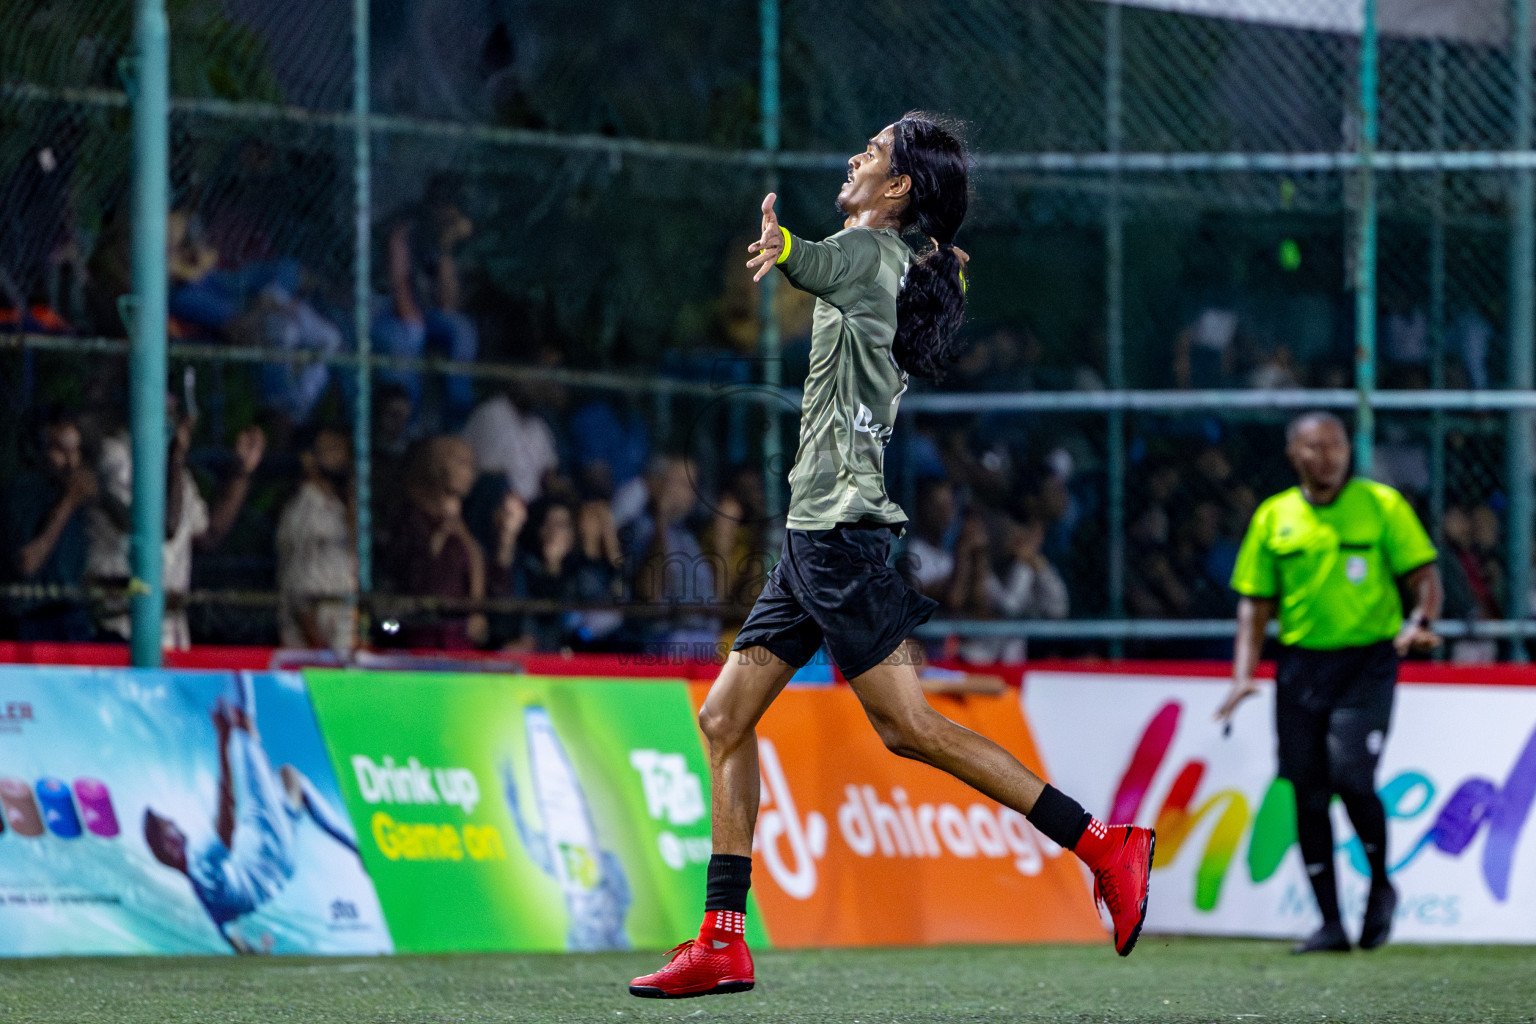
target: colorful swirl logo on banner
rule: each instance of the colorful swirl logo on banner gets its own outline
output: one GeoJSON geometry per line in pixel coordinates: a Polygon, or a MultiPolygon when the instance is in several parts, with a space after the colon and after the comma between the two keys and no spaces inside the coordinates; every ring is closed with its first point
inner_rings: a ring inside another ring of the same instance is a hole
{"type": "MultiPolygon", "coordinates": [[[[1216,819],[1196,868],[1195,905],[1204,912],[1216,909],[1224,879],[1245,833],[1249,834],[1247,862],[1251,881],[1261,883],[1273,875],[1296,840],[1293,794],[1289,783],[1279,777],[1270,782],[1256,812],[1251,813],[1248,796],[1236,789],[1220,789],[1194,806],[1208,764],[1191,758],[1179,771],[1154,819],[1158,835],[1155,869],[1173,863],[1197,826],[1208,817],[1216,819]]],[[[1481,830],[1486,832],[1481,869],[1486,886],[1497,901],[1507,901],[1516,845],[1536,802],[1536,734],[1533,730],[1502,785],[1481,776],[1467,777],[1454,789],[1429,826],[1390,870],[1400,871],[1431,846],[1452,857],[1461,856],[1481,830]]],[[[1178,701],[1167,701],[1148,721],[1114,795],[1110,821],[1135,821],[1176,736],[1182,709],[1178,701]]],[[[1389,819],[1412,820],[1428,812],[1440,788],[1425,774],[1408,770],[1392,777],[1379,791],[1389,819]]],[[[1369,872],[1358,839],[1352,837],[1343,845],[1354,867],[1362,874],[1369,872]]]]}

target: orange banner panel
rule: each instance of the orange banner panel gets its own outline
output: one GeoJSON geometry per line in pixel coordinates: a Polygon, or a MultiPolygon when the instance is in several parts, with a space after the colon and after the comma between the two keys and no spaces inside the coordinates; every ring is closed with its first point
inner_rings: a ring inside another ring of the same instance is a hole
{"type": "MultiPolygon", "coordinates": [[[[1104,942],[1107,936],[1092,903],[1090,880],[1076,858],[1040,835],[1019,813],[1000,806],[941,771],[889,754],[871,728],[855,695],[847,688],[784,691],[758,727],[763,795],[754,846],[754,894],[773,945],[782,947],[1014,942],[1104,942]]],[[[1000,743],[1034,771],[1041,771],[1039,757],[1015,695],[932,697],[934,707],[953,720],[1000,743]]],[[[691,686],[695,706],[702,705],[708,684],[691,686]]]]}

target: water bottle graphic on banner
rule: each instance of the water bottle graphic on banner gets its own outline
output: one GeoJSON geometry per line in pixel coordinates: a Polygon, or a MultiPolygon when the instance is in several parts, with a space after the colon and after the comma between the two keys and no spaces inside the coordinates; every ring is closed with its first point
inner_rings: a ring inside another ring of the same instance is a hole
{"type": "Polygon", "coordinates": [[[525,816],[511,765],[502,766],[503,786],[508,806],[530,858],[560,885],[568,913],[567,949],[574,950],[629,949],[623,921],[631,900],[622,864],[612,854],[602,850],[592,815],[575,770],[546,708],[528,707],[524,716],[528,769],[542,830],[536,830],[525,816]]]}

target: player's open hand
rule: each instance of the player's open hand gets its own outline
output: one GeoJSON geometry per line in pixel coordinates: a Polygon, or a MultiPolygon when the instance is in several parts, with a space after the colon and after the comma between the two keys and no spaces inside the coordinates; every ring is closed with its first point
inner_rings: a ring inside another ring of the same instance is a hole
{"type": "Polygon", "coordinates": [[[1424,654],[1432,651],[1441,645],[1441,638],[1423,624],[1409,620],[1393,640],[1393,646],[1399,657],[1405,657],[1411,654],[1424,654]]]}
{"type": "Polygon", "coordinates": [[[762,222],[761,237],[748,246],[748,251],[757,254],[745,264],[749,268],[755,270],[753,281],[758,282],[773,268],[783,250],[784,240],[773,208],[777,198],[775,193],[769,193],[762,202],[762,222]]]}
{"type": "Polygon", "coordinates": [[[1245,700],[1258,692],[1258,685],[1252,678],[1242,679],[1234,678],[1232,686],[1225,700],[1214,716],[1214,720],[1220,723],[1229,723],[1238,706],[1245,700]]]}

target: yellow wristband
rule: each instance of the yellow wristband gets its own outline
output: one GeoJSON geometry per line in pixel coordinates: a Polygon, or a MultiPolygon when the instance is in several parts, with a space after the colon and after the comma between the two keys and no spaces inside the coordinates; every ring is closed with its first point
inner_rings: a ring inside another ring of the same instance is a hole
{"type": "Polygon", "coordinates": [[[962,289],[962,295],[966,294],[968,290],[968,285],[963,270],[958,272],[959,279],[962,289]]]}
{"type": "Polygon", "coordinates": [[[790,254],[792,246],[792,237],[786,228],[780,226],[780,230],[782,234],[784,243],[783,248],[776,260],[776,265],[781,264],[787,260],[790,254]]]}

